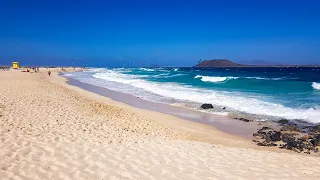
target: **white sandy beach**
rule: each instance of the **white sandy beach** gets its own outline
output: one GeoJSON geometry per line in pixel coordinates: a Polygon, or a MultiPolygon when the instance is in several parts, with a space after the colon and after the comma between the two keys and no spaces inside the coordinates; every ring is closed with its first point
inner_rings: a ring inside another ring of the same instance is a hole
{"type": "Polygon", "coordinates": [[[320,179],[320,157],[299,154],[273,148],[263,148],[254,146],[250,140],[227,134],[205,125],[179,119],[168,115],[135,108],[112,100],[67,84],[63,78],[58,76],[56,70],[52,70],[53,75],[48,77],[44,68],[40,73],[25,73],[18,71],[0,71],[0,179],[28,179],[32,180],[41,179],[109,179],[320,179]]]}

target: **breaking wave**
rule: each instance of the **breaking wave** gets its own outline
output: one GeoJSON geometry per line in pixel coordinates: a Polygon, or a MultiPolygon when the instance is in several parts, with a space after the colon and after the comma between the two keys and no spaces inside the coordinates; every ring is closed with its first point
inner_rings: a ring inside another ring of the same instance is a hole
{"type": "Polygon", "coordinates": [[[200,81],[207,82],[221,82],[232,79],[239,79],[236,77],[225,77],[209,76],[204,76],[198,75],[193,78],[199,78],[202,80],[200,81]]]}
{"type": "Polygon", "coordinates": [[[280,118],[305,120],[312,123],[320,123],[320,112],[319,97],[320,83],[318,78],[302,81],[303,76],[291,76],[283,73],[272,76],[261,74],[235,74],[229,74],[231,73],[211,75],[214,73],[205,71],[197,72],[193,70],[178,69],[180,73],[174,72],[174,69],[156,68],[115,68],[113,69],[103,68],[97,69],[89,69],[82,72],[66,73],[65,76],[82,82],[109,89],[137,96],[143,99],[156,102],[171,104],[176,102],[184,104],[189,108],[193,108],[197,109],[201,103],[211,103],[216,107],[226,107],[226,112],[209,112],[223,115],[244,113],[253,115],[259,119],[278,119],[280,118]],[[285,88],[290,89],[289,93],[280,91],[279,88],[285,88]],[[275,83],[280,87],[267,89],[275,83]],[[201,81],[208,82],[213,83],[202,83],[201,81]],[[289,81],[284,83],[278,81],[289,81]],[[282,84],[289,87],[282,87],[282,84]],[[240,87],[238,90],[233,87],[240,87]]]}
{"type": "Polygon", "coordinates": [[[312,85],[313,88],[317,90],[320,90],[320,83],[313,82],[312,85]]]}

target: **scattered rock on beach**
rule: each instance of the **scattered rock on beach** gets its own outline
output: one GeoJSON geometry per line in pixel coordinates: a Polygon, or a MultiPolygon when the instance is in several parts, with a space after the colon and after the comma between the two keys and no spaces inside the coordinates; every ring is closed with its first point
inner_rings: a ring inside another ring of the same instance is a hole
{"type": "Polygon", "coordinates": [[[281,134],[283,134],[279,131],[276,132],[270,135],[270,137],[271,141],[277,142],[275,141],[281,141],[281,134]]]}
{"type": "Polygon", "coordinates": [[[258,142],[257,145],[260,146],[278,146],[274,143],[269,143],[266,141],[262,142],[258,142]]]}
{"type": "Polygon", "coordinates": [[[285,133],[283,134],[282,135],[281,140],[284,142],[288,142],[296,140],[295,139],[293,134],[285,133]]]}
{"type": "Polygon", "coordinates": [[[279,148],[281,148],[291,150],[299,153],[303,152],[309,154],[312,152],[316,153],[319,151],[318,146],[320,146],[320,134],[314,133],[309,134],[298,132],[300,133],[292,133],[292,131],[298,131],[298,128],[294,125],[283,126],[284,131],[290,131],[285,133],[284,133],[280,131],[276,131],[269,127],[263,127],[256,132],[258,133],[253,133],[254,140],[252,141],[254,142],[259,146],[278,146],[279,144],[279,148]]]}
{"type": "Polygon", "coordinates": [[[315,133],[320,133],[320,124],[318,125],[317,125],[311,128],[311,131],[315,133]]]}
{"type": "Polygon", "coordinates": [[[320,146],[320,134],[316,135],[310,142],[314,145],[312,146],[320,146]]]}
{"type": "Polygon", "coordinates": [[[202,104],[201,107],[203,109],[210,109],[214,108],[212,104],[202,104]]]}
{"type": "Polygon", "coordinates": [[[272,129],[268,127],[262,127],[262,128],[258,130],[258,133],[262,134],[266,134],[267,132],[272,131],[272,129]]]}
{"type": "Polygon", "coordinates": [[[265,136],[263,134],[259,133],[253,133],[253,137],[258,137],[263,138],[265,136]]]}
{"type": "Polygon", "coordinates": [[[250,120],[244,118],[240,118],[238,119],[245,122],[249,122],[250,120]]]}
{"type": "Polygon", "coordinates": [[[289,126],[285,126],[280,129],[282,131],[292,131],[290,132],[294,131],[298,131],[299,132],[300,131],[298,127],[295,125],[287,125],[289,126]]]}
{"type": "Polygon", "coordinates": [[[313,138],[312,137],[311,135],[305,135],[299,138],[299,139],[303,141],[307,141],[313,138]]]}
{"type": "Polygon", "coordinates": [[[295,149],[300,150],[296,152],[298,152],[301,151],[299,152],[304,151],[302,150],[306,147],[305,146],[303,142],[298,140],[299,141],[293,140],[289,139],[291,140],[289,141],[285,144],[281,146],[281,148],[285,148],[291,150],[297,150],[295,149]]]}

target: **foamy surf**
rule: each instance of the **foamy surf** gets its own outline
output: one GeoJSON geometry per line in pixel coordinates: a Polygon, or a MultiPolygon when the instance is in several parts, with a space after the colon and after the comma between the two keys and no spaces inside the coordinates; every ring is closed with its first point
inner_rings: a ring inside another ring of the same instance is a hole
{"type": "Polygon", "coordinates": [[[320,90],[320,83],[313,82],[312,85],[313,88],[317,90],[320,90]]]}
{"type": "MultiPolygon", "coordinates": [[[[112,71],[101,73],[97,73],[93,75],[96,78],[102,79],[108,81],[125,84],[138,89],[144,91],[148,93],[154,94],[173,99],[201,103],[208,102],[218,106],[223,106],[228,108],[234,110],[251,114],[262,115],[282,118],[295,119],[302,119],[310,121],[315,123],[320,122],[320,110],[312,108],[306,109],[290,108],[277,103],[262,101],[259,96],[255,96],[242,93],[231,93],[211,90],[207,90],[198,88],[194,88],[182,85],[175,83],[162,83],[150,82],[146,80],[140,79],[134,75],[127,75],[119,73],[112,71]]],[[[152,96],[148,95],[147,100],[152,100],[152,96]]],[[[219,81],[223,81],[224,77],[219,79],[219,81]]],[[[139,94],[133,94],[136,95],[141,96],[140,92],[139,94]]]]}

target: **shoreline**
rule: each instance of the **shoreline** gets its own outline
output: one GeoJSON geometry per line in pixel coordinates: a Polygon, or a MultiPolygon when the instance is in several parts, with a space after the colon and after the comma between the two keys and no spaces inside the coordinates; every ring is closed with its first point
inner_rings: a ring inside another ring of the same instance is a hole
{"type": "Polygon", "coordinates": [[[272,127],[274,126],[268,122],[261,125],[256,124],[260,122],[245,122],[238,120],[211,114],[202,112],[193,111],[186,108],[173,106],[165,104],[156,103],[140,99],[131,95],[99,87],[73,80],[75,82],[85,84],[90,90],[69,83],[69,78],[59,75],[64,72],[57,71],[55,75],[55,78],[50,80],[55,83],[78,92],[81,94],[103,103],[123,108],[140,116],[148,117],[154,121],[167,125],[176,129],[183,130],[192,133],[192,140],[202,142],[213,144],[217,144],[230,147],[236,147],[247,148],[265,151],[279,152],[291,154],[295,154],[293,152],[274,147],[265,147],[257,146],[252,140],[252,132],[256,132],[259,127],[267,124],[272,127]],[[129,103],[136,101],[140,101],[145,102],[159,106],[165,107],[170,109],[170,111],[178,109],[188,113],[192,112],[198,115],[208,117],[216,120],[214,120],[215,124],[205,121],[198,122],[192,118],[188,119],[188,117],[185,119],[176,114],[174,115],[163,112],[159,112],[153,108],[153,110],[136,107],[137,104],[127,104],[126,102],[122,102],[124,96],[129,97],[129,103]],[[230,126],[235,124],[240,124],[244,128],[249,128],[251,132],[246,135],[248,136],[238,135],[244,132],[237,127],[230,129],[230,126]],[[105,93],[114,93],[111,98],[105,93]],[[121,95],[116,100],[112,99],[118,95],[121,95]],[[95,88],[97,90],[92,92],[91,88],[95,88]],[[237,130],[233,132],[229,130],[237,130]],[[219,128],[215,127],[216,124],[219,128]],[[222,118],[220,119],[216,119],[214,118],[222,118]],[[249,124],[253,127],[248,126],[249,124]]]}
{"type": "MultiPolygon", "coordinates": [[[[68,84],[110,99],[117,102],[123,103],[133,108],[143,109],[151,112],[162,113],[178,118],[180,122],[179,124],[183,124],[189,121],[213,127],[215,131],[223,133],[222,136],[229,135],[234,138],[239,138],[245,141],[250,141],[255,146],[245,146],[252,148],[258,148],[256,146],[266,148],[276,152],[273,148],[277,148],[283,150],[285,149],[301,153],[301,152],[309,154],[313,152],[317,153],[319,148],[312,142],[317,142],[319,138],[314,133],[313,135],[311,126],[300,126],[285,119],[281,123],[272,121],[250,121],[246,119],[240,120],[243,118],[233,118],[211,114],[182,107],[145,100],[130,94],[123,93],[81,82],[70,77],[63,76],[63,73],[59,73],[60,77],[64,78],[66,83],[68,84]],[[309,132],[305,131],[308,127],[309,132]],[[287,137],[291,137],[289,141],[287,137]],[[301,137],[304,137],[301,142],[301,137]],[[300,150],[296,150],[297,147],[300,150]]],[[[221,144],[221,141],[208,141],[208,142],[221,144]]],[[[207,135],[203,132],[200,139],[202,139],[207,135]]],[[[312,128],[318,129],[317,125],[312,128]]]]}
{"type": "Polygon", "coordinates": [[[158,103],[142,99],[138,97],[128,94],[104,88],[81,82],[77,80],[59,75],[67,79],[67,83],[70,85],[79,87],[80,88],[100,95],[111,99],[116,101],[124,103],[133,107],[147,110],[166,114],[174,116],[183,120],[191,121],[211,126],[219,130],[229,134],[239,136],[248,140],[252,140],[252,134],[262,125],[257,125],[260,123],[265,124],[265,122],[261,122],[255,121],[246,122],[226,117],[203,112],[197,111],[182,107],[177,106],[173,106],[169,104],[158,103]]]}
{"type": "MultiPolygon", "coordinates": [[[[176,107],[168,105],[155,103],[137,98],[131,95],[118,92],[103,88],[101,88],[84,83],[81,83],[91,88],[97,88],[98,92],[93,91],[93,92],[86,89],[69,83],[69,78],[58,75],[64,72],[60,72],[55,72],[53,78],[50,79],[52,82],[62,86],[76,91],[82,95],[103,103],[116,106],[124,109],[134,113],[140,116],[148,117],[154,121],[180,130],[185,130],[192,133],[192,140],[209,143],[219,144],[227,146],[254,148],[265,150],[266,149],[256,146],[251,142],[251,138],[236,135],[228,133],[218,129],[214,126],[192,120],[186,120],[180,117],[162,112],[159,112],[155,110],[146,109],[134,106],[125,102],[120,101],[119,99],[115,100],[105,95],[105,93],[116,93],[111,97],[114,97],[121,94],[120,99],[124,97],[121,96],[129,97],[129,103],[135,102],[133,100],[137,100],[160,106],[166,107],[172,110],[177,109],[183,110],[184,112],[188,112],[191,110],[184,108],[180,107],[176,107]],[[104,91],[98,91],[102,89],[104,91]],[[102,93],[103,95],[99,94],[102,93]]],[[[245,122],[229,119],[229,121],[237,122],[240,124],[245,124],[245,122]]],[[[206,113],[196,112],[194,113],[200,114],[204,114],[206,113]]],[[[276,148],[275,151],[279,151],[276,148]]],[[[274,149],[272,148],[266,148],[269,149],[274,149]]],[[[210,116],[212,114],[207,114],[210,116]]]]}
{"type": "MultiPolygon", "coordinates": [[[[171,69],[129,69],[105,69],[93,68],[83,72],[72,74],[65,73],[65,77],[70,79],[77,80],[81,82],[119,92],[129,94],[148,101],[176,106],[219,116],[246,121],[271,122],[277,123],[280,120],[285,119],[303,126],[309,126],[317,123],[319,115],[316,106],[318,100],[316,94],[314,99],[310,97],[310,101],[315,101],[312,105],[302,100],[309,99],[298,93],[296,99],[293,92],[287,97],[277,93],[277,89],[273,89],[265,92],[254,86],[252,91],[249,86],[235,89],[226,90],[227,86],[233,86],[241,81],[248,80],[255,85],[258,83],[263,83],[266,79],[279,84],[283,80],[287,83],[291,83],[291,78],[286,79],[285,77],[273,78],[269,78],[262,75],[261,77],[249,77],[238,75],[222,77],[216,76],[205,76],[203,77],[193,70],[183,70],[176,72],[171,69]],[[213,104],[213,108],[204,109],[200,108],[203,103],[213,104]],[[186,76],[180,78],[175,82],[175,76],[186,76]],[[181,94],[174,89],[181,88],[181,94]],[[233,79],[239,79],[239,82],[233,81],[233,79]],[[166,70],[166,73],[161,72],[166,70]]],[[[305,87],[308,93],[317,93],[312,86],[312,82],[308,82],[305,87]]],[[[281,88],[279,92],[284,91],[281,88]]]]}

